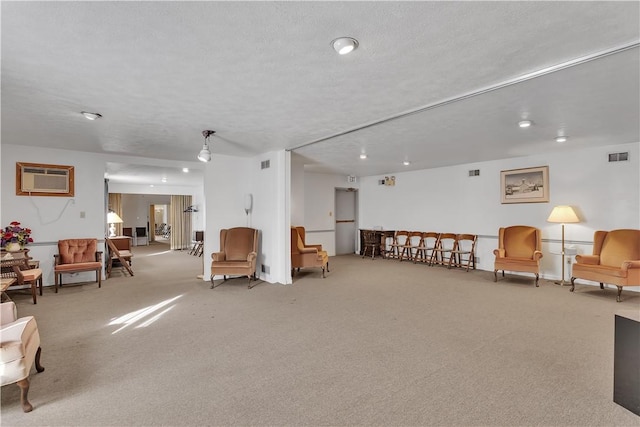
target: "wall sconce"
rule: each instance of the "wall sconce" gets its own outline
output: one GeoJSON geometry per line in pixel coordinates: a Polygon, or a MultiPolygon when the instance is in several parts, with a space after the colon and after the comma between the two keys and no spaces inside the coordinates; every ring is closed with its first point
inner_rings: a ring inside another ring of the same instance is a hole
{"type": "Polygon", "coordinates": [[[251,226],[250,225],[249,216],[250,212],[251,214],[253,202],[253,198],[251,193],[247,193],[244,197],[244,209],[247,216],[247,227],[251,226]]]}

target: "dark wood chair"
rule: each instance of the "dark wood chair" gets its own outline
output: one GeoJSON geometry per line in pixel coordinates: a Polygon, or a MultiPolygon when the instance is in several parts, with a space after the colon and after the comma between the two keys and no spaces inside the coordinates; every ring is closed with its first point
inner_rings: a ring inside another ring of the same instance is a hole
{"type": "Polygon", "coordinates": [[[363,242],[362,259],[366,256],[369,250],[371,254],[371,259],[375,259],[376,250],[380,247],[380,243],[379,234],[374,230],[362,230],[363,236],[363,242]]]}

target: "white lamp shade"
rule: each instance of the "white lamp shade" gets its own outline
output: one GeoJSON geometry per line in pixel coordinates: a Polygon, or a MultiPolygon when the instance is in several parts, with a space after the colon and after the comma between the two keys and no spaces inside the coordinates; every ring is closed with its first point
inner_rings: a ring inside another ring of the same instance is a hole
{"type": "Polygon", "coordinates": [[[547,220],[548,222],[557,223],[576,223],[580,222],[580,221],[574,210],[571,206],[566,206],[562,205],[560,206],[556,206],[552,211],[547,220]]]}
{"type": "Polygon", "coordinates": [[[109,212],[107,216],[107,223],[111,224],[118,223],[123,223],[123,221],[116,212],[109,212]]]}

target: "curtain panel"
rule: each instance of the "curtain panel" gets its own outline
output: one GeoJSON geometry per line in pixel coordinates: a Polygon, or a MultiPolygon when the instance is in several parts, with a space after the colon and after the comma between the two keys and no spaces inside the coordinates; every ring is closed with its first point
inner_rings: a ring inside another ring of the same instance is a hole
{"type": "Polygon", "coordinates": [[[170,241],[172,250],[179,250],[190,249],[192,237],[192,220],[190,212],[185,212],[188,207],[192,205],[192,196],[188,195],[172,195],[171,198],[170,212],[171,234],[171,239],[170,241]]]}

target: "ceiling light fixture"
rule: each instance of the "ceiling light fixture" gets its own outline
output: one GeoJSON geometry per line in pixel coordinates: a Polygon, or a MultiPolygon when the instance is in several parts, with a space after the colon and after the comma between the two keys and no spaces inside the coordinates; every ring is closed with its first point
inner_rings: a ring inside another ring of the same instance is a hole
{"type": "Polygon", "coordinates": [[[566,136],[560,135],[555,138],[555,141],[558,143],[563,143],[567,141],[568,137],[566,136]]]}
{"type": "Polygon", "coordinates": [[[209,149],[208,142],[209,137],[215,133],[215,131],[211,130],[205,130],[201,132],[205,139],[205,141],[201,151],[200,152],[197,157],[197,159],[203,162],[207,162],[211,161],[211,153],[209,149]]]}
{"type": "Polygon", "coordinates": [[[528,120],[523,120],[517,123],[520,128],[526,128],[530,127],[533,123],[532,121],[528,120]]]}
{"type": "Polygon", "coordinates": [[[359,46],[359,42],[355,39],[350,37],[341,37],[333,40],[331,44],[334,49],[338,54],[343,55],[350,53],[354,50],[359,46]]]}
{"type": "Polygon", "coordinates": [[[186,167],[182,169],[183,174],[184,173],[188,173],[189,172],[189,168],[186,168],[186,167]]]}
{"type": "Polygon", "coordinates": [[[81,113],[83,116],[89,120],[93,120],[91,121],[98,119],[102,117],[102,115],[98,113],[95,113],[83,111],[81,113]]]}
{"type": "Polygon", "coordinates": [[[404,162],[403,160],[403,165],[405,166],[409,166],[410,164],[411,163],[407,160],[405,160],[404,162]]]}
{"type": "Polygon", "coordinates": [[[367,155],[363,153],[359,155],[360,159],[366,159],[367,157],[367,155]]]}
{"type": "Polygon", "coordinates": [[[164,183],[168,182],[167,181],[167,178],[165,177],[164,177],[160,180],[164,183]]]}

